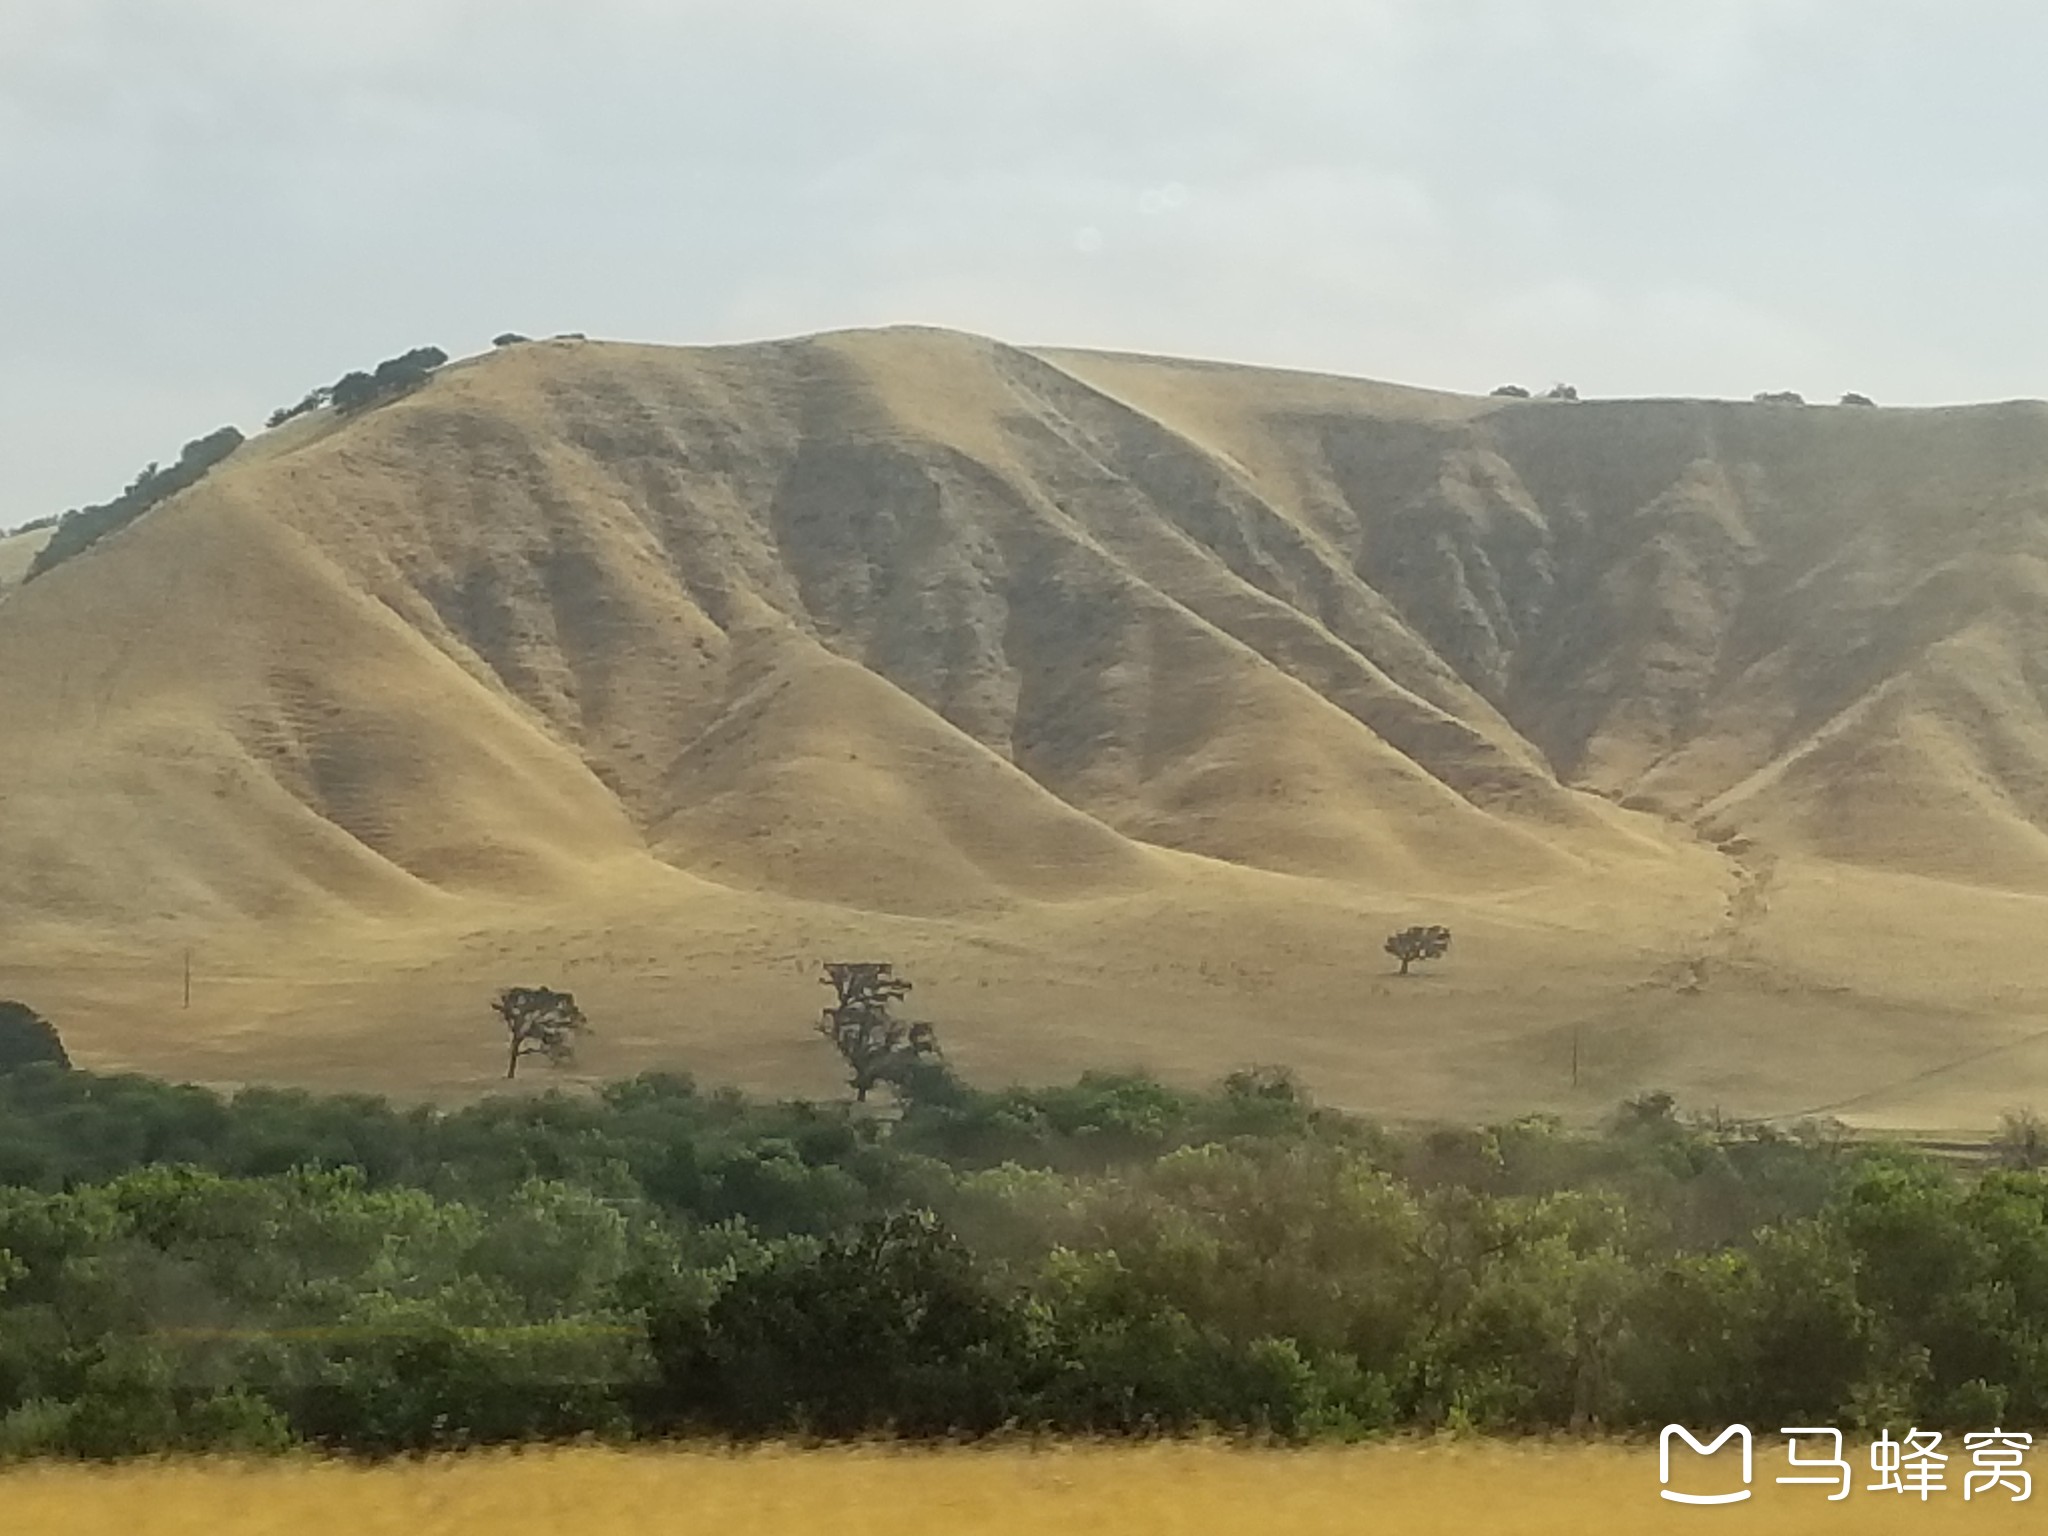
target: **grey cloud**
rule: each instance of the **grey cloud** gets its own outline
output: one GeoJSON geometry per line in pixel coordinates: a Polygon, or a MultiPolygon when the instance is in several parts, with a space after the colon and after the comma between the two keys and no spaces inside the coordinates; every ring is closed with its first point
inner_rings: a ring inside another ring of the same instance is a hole
{"type": "Polygon", "coordinates": [[[5,0],[0,28],[0,525],[108,494],[138,465],[231,416],[246,425],[317,380],[420,341],[470,348],[505,326],[703,341],[895,319],[948,323],[1024,339],[1215,354],[1468,387],[1568,376],[1592,393],[1866,388],[1891,400],[2036,393],[2048,336],[2030,270],[2047,222],[2034,160],[2048,112],[2034,79],[2048,16],[2013,0],[1985,0],[1962,17],[1918,0],[1146,0],[878,0],[862,5],[775,0],[359,0],[342,7],[213,0],[5,0]]]}

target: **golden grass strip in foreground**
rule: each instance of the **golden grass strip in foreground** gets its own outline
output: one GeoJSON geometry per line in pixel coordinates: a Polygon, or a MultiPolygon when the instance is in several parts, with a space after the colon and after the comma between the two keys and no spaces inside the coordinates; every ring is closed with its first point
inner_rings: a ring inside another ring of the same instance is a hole
{"type": "Polygon", "coordinates": [[[44,1465],[0,1472],[0,1532],[25,1536],[364,1536],[632,1536],[700,1532],[739,1536],[952,1536],[956,1533],[1160,1536],[1398,1532],[1405,1536],[1619,1532],[1806,1533],[1825,1528],[1864,1535],[2038,1530],[2048,1503],[1961,1499],[1961,1456],[1949,1463],[1951,1491],[1926,1502],[1858,1491],[1842,1504],[1826,1504],[1823,1489],[1774,1487],[1760,1454],[1755,1497],[1747,1505],[1687,1509],[1658,1500],[1655,1448],[1595,1445],[1405,1444],[1283,1452],[1180,1443],[1137,1447],[1095,1445],[941,1450],[557,1450],[463,1455],[366,1469],[310,1460],[145,1463],[105,1469],[44,1465]]]}

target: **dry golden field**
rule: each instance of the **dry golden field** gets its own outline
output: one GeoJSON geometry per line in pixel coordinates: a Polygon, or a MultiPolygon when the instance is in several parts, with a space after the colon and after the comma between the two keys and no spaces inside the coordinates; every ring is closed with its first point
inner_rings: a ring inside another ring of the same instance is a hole
{"type": "Polygon", "coordinates": [[[1405,1536],[1690,1531],[1782,1536],[1828,1528],[1870,1536],[2032,1530],[2040,1523],[2036,1504],[1944,1493],[1927,1501],[1860,1492],[1838,1505],[1824,1502],[1824,1489],[1771,1487],[1771,1460],[1760,1445],[1755,1496],[1747,1505],[1684,1509],[1658,1500],[1654,1448],[1575,1445],[1550,1448],[1476,1444],[1271,1452],[1180,1444],[1139,1448],[1065,1447],[1037,1450],[695,1452],[582,1450],[460,1457],[367,1469],[294,1461],[247,1464],[136,1464],[113,1470],[39,1467],[0,1474],[0,1530],[56,1536],[634,1536],[700,1531],[733,1536],[973,1536],[1037,1536],[1227,1536],[1234,1532],[1312,1536],[1388,1532],[1405,1536]]]}

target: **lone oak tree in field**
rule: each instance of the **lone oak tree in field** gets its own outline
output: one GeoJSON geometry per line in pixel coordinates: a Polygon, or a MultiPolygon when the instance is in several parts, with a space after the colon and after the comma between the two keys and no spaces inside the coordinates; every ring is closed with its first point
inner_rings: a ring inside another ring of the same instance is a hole
{"type": "Polygon", "coordinates": [[[892,1006],[911,990],[911,982],[894,977],[892,963],[861,962],[857,963],[827,963],[821,983],[834,988],[837,1004],[823,1010],[817,1031],[835,1046],[849,1070],[849,1083],[860,1103],[877,1084],[897,1081],[917,1065],[938,1059],[940,1052],[932,1025],[897,1019],[892,1006]]]}
{"type": "Polygon", "coordinates": [[[521,1057],[540,1054],[557,1067],[573,1062],[578,1035],[589,1032],[588,1022],[572,994],[543,987],[511,987],[500,992],[492,1002],[492,1009],[506,1025],[510,1037],[507,1079],[514,1078],[521,1057]]]}
{"type": "Polygon", "coordinates": [[[1439,959],[1450,948],[1451,930],[1440,925],[1411,926],[1391,935],[1385,941],[1384,950],[1400,961],[1399,975],[1408,975],[1414,961],[1439,959]]]}

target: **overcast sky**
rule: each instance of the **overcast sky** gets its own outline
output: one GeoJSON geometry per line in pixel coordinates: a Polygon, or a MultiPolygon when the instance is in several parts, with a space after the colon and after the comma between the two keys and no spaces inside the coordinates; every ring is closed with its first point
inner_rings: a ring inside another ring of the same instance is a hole
{"type": "Polygon", "coordinates": [[[344,371],[420,343],[471,353],[501,329],[699,343],[898,321],[951,325],[1023,342],[1150,350],[1322,369],[1459,389],[1571,380],[1587,395],[1866,391],[1887,404],[2048,395],[2048,5],[2011,0],[672,0],[0,0],[0,527],[113,494],[139,466],[226,421],[254,430],[267,410],[344,371]]]}

